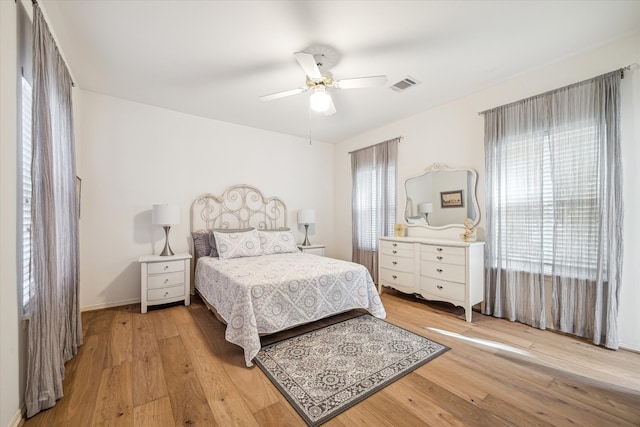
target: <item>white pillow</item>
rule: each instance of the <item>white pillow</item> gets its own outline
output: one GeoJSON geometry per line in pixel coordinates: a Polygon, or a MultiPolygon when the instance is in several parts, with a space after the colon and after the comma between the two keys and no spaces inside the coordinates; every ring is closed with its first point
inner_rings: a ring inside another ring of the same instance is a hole
{"type": "Polygon", "coordinates": [[[289,230],[273,230],[269,231],[258,231],[261,245],[264,255],[284,253],[293,253],[300,252],[296,245],[292,232],[289,230]]]}
{"type": "Polygon", "coordinates": [[[260,239],[257,230],[254,229],[249,231],[233,233],[227,233],[214,231],[214,235],[219,258],[222,259],[227,259],[262,255],[263,252],[260,243],[260,239]]]}

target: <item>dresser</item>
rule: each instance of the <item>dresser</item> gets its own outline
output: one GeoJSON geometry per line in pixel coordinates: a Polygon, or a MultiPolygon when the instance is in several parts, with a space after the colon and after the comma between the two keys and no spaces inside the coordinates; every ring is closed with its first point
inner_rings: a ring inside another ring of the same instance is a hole
{"type": "Polygon", "coordinates": [[[379,241],[378,278],[379,293],[384,285],[404,293],[416,294],[428,300],[445,301],[464,308],[466,321],[471,322],[472,316],[472,307],[484,300],[484,242],[469,242],[407,237],[381,237],[379,241]]]}
{"type": "Polygon", "coordinates": [[[142,256],[138,259],[141,265],[141,312],[146,314],[148,306],[162,304],[184,300],[185,307],[190,304],[190,263],[191,255],[186,253],[169,256],[150,255],[142,256]]]}

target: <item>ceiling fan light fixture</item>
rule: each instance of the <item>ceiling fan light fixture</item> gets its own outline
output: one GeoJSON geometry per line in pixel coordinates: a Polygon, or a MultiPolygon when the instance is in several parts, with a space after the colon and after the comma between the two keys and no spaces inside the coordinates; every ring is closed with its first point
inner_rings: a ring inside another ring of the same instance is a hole
{"type": "Polygon", "coordinates": [[[331,102],[331,97],[323,85],[319,85],[314,87],[313,92],[310,97],[310,106],[313,111],[320,112],[324,112],[328,110],[330,106],[331,102]]]}

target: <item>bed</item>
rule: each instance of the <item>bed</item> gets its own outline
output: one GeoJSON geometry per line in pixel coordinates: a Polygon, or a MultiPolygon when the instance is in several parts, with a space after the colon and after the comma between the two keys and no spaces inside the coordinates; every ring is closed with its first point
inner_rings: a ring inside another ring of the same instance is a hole
{"type": "Polygon", "coordinates": [[[191,217],[192,236],[194,241],[195,268],[194,279],[195,288],[206,304],[226,326],[225,339],[243,348],[246,366],[253,366],[252,360],[260,349],[260,336],[277,332],[354,309],[365,309],[374,316],[384,318],[386,313],[369,272],[360,264],[304,253],[297,249],[291,232],[287,227],[287,207],[279,198],[265,198],[257,188],[245,185],[229,187],[221,196],[206,194],[198,197],[192,204],[191,217]],[[239,247],[235,242],[252,242],[248,254],[232,252],[239,247]],[[207,256],[206,237],[213,246],[213,256],[207,256]],[[259,241],[259,249],[254,246],[259,241]]]}

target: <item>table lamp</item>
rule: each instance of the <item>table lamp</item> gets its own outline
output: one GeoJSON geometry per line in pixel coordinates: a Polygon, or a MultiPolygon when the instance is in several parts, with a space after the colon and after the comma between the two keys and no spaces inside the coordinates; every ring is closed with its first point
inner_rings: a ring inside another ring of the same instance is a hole
{"type": "Polygon", "coordinates": [[[152,224],[163,226],[165,233],[165,245],[163,251],[158,255],[163,256],[170,256],[174,254],[169,245],[169,234],[170,226],[176,224],[180,223],[180,207],[164,204],[153,205],[152,214],[152,224]]]}
{"type": "Polygon", "coordinates": [[[305,228],[305,239],[301,246],[310,246],[311,244],[308,238],[308,229],[309,225],[315,223],[315,210],[311,209],[302,209],[298,211],[297,219],[298,224],[304,224],[305,228]]]}

